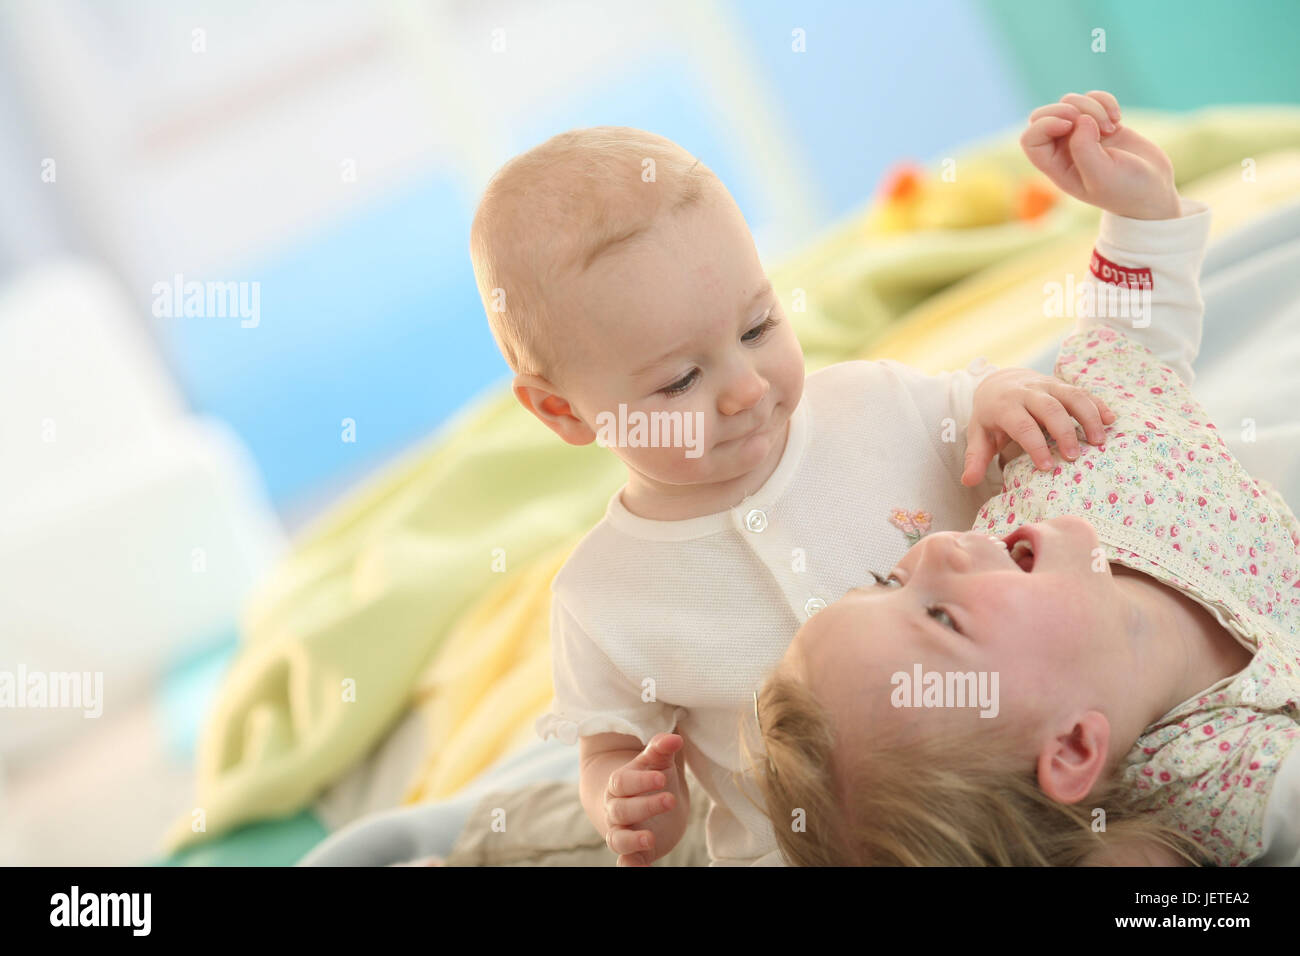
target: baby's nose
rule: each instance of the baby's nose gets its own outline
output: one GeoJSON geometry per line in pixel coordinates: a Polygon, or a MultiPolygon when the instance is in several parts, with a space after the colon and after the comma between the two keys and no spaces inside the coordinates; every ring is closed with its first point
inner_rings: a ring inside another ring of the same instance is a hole
{"type": "Polygon", "coordinates": [[[766,394],[769,385],[760,375],[750,372],[733,382],[720,399],[720,411],[725,415],[734,415],[745,411],[758,405],[766,394]]]}

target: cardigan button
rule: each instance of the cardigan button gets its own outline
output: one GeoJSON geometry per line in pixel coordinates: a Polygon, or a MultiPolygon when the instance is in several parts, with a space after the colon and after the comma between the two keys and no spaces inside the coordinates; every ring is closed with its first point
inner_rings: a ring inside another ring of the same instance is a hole
{"type": "Polygon", "coordinates": [[[767,526],[767,517],[764,511],[757,509],[753,509],[747,514],[745,520],[746,527],[753,533],[760,533],[764,531],[767,526]]]}
{"type": "Polygon", "coordinates": [[[810,617],[820,611],[827,607],[827,603],[822,599],[818,597],[813,597],[808,599],[805,605],[805,612],[810,617]]]}

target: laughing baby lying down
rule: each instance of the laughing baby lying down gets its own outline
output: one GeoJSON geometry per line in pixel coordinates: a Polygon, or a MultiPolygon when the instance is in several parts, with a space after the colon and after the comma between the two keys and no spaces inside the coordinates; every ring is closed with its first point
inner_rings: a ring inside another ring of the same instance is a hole
{"type": "MultiPolygon", "coordinates": [[[[808,619],[755,700],[767,760],[759,785],[784,858],[794,865],[1068,865],[1099,862],[1294,863],[1300,856],[1300,757],[1291,757],[1300,734],[1300,525],[1278,494],[1245,473],[1188,387],[1201,332],[1201,302],[1187,275],[1197,273],[1208,233],[1208,209],[1182,200],[1177,219],[1116,216],[1113,201],[1093,200],[1105,210],[1101,235],[1133,253],[1122,261],[1092,260],[1093,275],[1151,293],[1150,323],[1091,315],[1062,343],[1056,376],[1094,391],[1117,413],[1103,444],[1043,472],[1022,456],[1006,465],[1002,493],[985,504],[970,532],[924,536],[894,568],[808,619]]],[[[1069,133],[1045,113],[1026,134],[1025,146],[1049,175],[1085,190],[1124,190],[1121,175],[1149,194],[1156,184],[1131,159],[1098,147],[1096,129],[1081,118],[1069,133]]]]}

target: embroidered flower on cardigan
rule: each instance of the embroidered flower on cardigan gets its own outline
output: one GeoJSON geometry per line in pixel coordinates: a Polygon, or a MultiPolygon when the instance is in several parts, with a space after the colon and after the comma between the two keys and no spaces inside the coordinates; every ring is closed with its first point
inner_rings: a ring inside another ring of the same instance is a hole
{"type": "Polygon", "coordinates": [[[910,545],[916,544],[922,536],[930,530],[933,515],[924,511],[918,511],[910,512],[905,509],[896,509],[891,513],[890,522],[904,532],[910,545]]]}

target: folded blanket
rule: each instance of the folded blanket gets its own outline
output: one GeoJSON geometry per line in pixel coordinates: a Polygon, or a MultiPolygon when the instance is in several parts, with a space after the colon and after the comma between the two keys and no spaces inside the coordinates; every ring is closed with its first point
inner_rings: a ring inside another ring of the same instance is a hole
{"type": "MultiPolygon", "coordinates": [[[[291,814],[350,771],[415,704],[426,714],[427,747],[406,801],[447,796],[508,750],[530,740],[531,721],[550,701],[548,644],[544,636],[549,579],[578,538],[598,520],[626,473],[616,458],[594,445],[575,449],[556,440],[503,388],[483,398],[300,535],[290,555],[250,605],[241,625],[243,645],[199,739],[196,806],[178,819],[164,840],[169,852],[215,836],[245,822],[291,814]]],[[[965,325],[965,345],[940,347],[961,317],[998,304],[988,287],[951,291],[900,324],[893,340],[881,339],[892,323],[947,285],[1006,259],[1056,241],[1054,268],[1078,269],[1095,232],[1096,210],[1068,201],[1038,222],[861,241],[861,216],[832,231],[824,242],[770,272],[805,350],[810,371],[836,360],[886,354],[928,370],[963,365],[977,353],[1000,365],[1037,350],[1012,331],[998,341],[987,336],[1020,313],[999,310],[996,322],[965,325]],[[788,308],[793,288],[807,290],[808,311],[788,308]],[[936,320],[946,308],[952,322],[936,320]]],[[[1258,156],[1259,182],[1234,194],[1235,209],[1263,208],[1267,150],[1300,146],[1300,108],[1233,109],[1165,117],[1128,112],[1129,120],[1169,152],[1182,181],[1258,156]]],[[[1018,152],[1018,130],[958,156],[1029,166],[1018,152]]],[[[1034,290],[1029,312],[1041,314],[1041,291],[1034,290]]],[[[1036,275],[1018,264],[1005,280],[1036,275]]],[[[1227,210],[1216,205],[1216,228],[1227,210]]]]}

